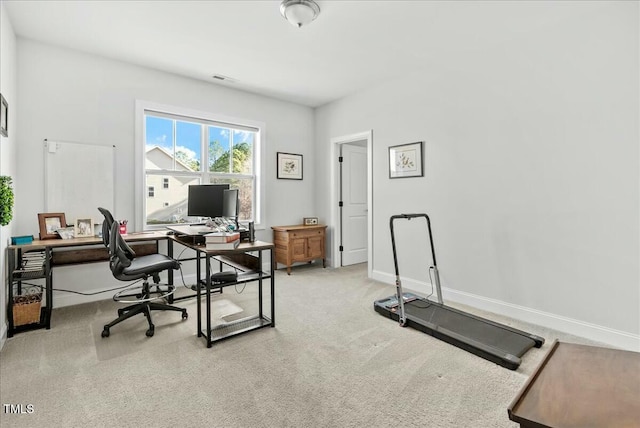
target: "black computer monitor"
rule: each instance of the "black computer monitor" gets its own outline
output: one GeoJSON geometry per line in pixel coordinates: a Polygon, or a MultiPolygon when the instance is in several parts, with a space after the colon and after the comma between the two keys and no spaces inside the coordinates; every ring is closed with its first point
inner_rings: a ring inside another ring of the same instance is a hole
{"type": "Polygon", "coordinates": [[[228,189],[223,191],[223,215],[221,216],[234,220],[236,227],[238,226],[239,204],[239,194],[238,189],[228,189]]]}
{"type": "Polygon", "coordinates": [[[188,211],[187,215],[190,217],[207,217],[212,218],[224,216],[224,191],[229,189],[229,184],[204,184],[200,185],[189,185],[188,192],[188,211]]]}
{"type": "Polygon", "coordinates": [[[238,217],[239,208],[238,199],[238,189],[227,189],[223,191],[223,217],[233,218],[238,217]]]}

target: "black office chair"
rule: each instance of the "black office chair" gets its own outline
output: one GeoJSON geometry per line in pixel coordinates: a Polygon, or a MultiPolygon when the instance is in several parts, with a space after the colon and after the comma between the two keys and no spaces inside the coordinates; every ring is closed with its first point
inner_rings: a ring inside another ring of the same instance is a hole
{"type": "Polygon", "coordinates": [[[110,238],[110,231],[112,226],[115,221],[110,211],[104,208],[98,207],[98,210],[101,212],[105,219],[102,225],[102,239],[104,244],[107,249],[109,249],[110,241],[109,236],[110,238]]]}
{"type": "Polygon", "coordinates": [[[142,279],[143,281],[140,297],[133,301],[125,301],[123,293],[130,290],[126,289],[114,295],[114,300],[124,302],[135,303],[124,308],[118,309],[118,318],[103,327],[102,337],[109,337],[111,327],[133,316],[141,313],[145,315],[150,328],[146,331],[146,336],[150,337],[154,335],[154,326],[151,316],[151,311],[158,310],[181,311],[183,320],[189,318],[186,309],[153,301],[165,298],[174,293],[174,288],[170,288],[167,292],[159,294],[152,293],[150,289],[149,276],[153,279],[154,285],[158,285],[160,281],[159,273],[169,269],[179,269],[180,265],[177,260],[161,254],[153,254],[137,257],[133,251],[119,233],[119,224],[114,221],[109,232],[110,267],[113,275],[117,280],[128,281],[142,279]]]}

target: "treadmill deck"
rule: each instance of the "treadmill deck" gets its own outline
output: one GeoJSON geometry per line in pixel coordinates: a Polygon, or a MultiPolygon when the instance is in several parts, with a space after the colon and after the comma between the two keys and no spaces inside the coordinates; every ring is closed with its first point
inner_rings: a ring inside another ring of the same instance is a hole
{"type": "MultiPolygon", "coordinates": [[[[411,293],[404,293],[404,308],[408,326],[419,330],[512,370],[517,369],[521,362],[520,358],[532,347],[540,347],[544,342],[543,338],[479,317],[467,313],[444,305],[421,298],[411,293]]],[[[397,312],[398,304],[396,295],[374,302],[374,309],[379,313],[397,321],[399,317],[397,312]]]]}

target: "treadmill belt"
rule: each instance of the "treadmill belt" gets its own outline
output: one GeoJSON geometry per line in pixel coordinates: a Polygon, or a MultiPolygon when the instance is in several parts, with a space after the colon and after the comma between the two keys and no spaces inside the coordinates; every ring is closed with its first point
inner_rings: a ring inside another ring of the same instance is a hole
{"type": "MultiPolygon", "coordinates": [[[[521,362],[520,358],[532,347],[541,347],[545,339],[526,332],[501,324],[434,302],[419,297],[410,293],[404,293],[404,304],[406,320],[406,326],[411,327],[458,347],[509,369],[514,370],[518,368],[521,362]]],[[[399,320],[398,309],[398,304],[396,296],[374,302],[374,308],[377,312],[394,320],[399,320]]]]}
{"type": "Polygon", "coordinates": [[[465,337],[470,338],[492,347],[502,350],[507,353],[520,357],[536,343],[532,339],[497,326],[491,323],[447,307],[422,300],[415,300],[405,303],[405,313],[433,325],[437,328],[441,327],[465,337]]]}

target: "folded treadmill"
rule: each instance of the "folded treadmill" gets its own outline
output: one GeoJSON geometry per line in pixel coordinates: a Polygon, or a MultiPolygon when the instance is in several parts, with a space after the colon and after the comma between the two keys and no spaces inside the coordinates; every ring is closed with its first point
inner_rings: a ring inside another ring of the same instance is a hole
{"type": "Polygon", "coordinates": [[[521,357],[532,347],[540,348],[544,342],[544,338],[449,307],[443,304],[430,221],[428,214],[401,214],[390,217],[390,227],[396,279],[396,295],[373,302],[375,311],[399,322],[400,326],[411,327],[507,368],[515,371],[521,363],[521,357]],[[437,302],[409,293],[403,293],[399,272],[393,224],[395,220],[402,219],[410,220],[414,218],[425,218],[433,262],[429,269],[432,274],[437,296],[437,302]]]}

